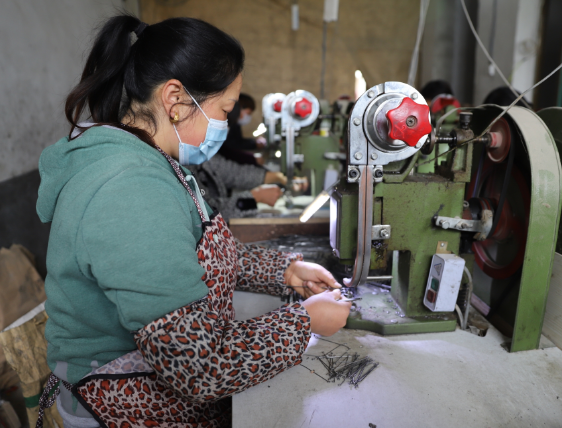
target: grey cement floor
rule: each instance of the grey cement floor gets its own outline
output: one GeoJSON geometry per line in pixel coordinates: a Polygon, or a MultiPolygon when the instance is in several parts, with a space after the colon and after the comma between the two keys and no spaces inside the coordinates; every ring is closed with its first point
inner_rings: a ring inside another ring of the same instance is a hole
{"type": "MultiPolygon", "coordinates": [[[[378,428],[443,427],[489,428],[512,427],[562,427],[562,351],[555,347],[510,354],[500,346],[507,340],[492,326],[484,338],[458,330],[454,332],[385,337],[359,330],[343,330],[328,339],[340,343],[345,343],[364,357],[368,355],[381,365],[356,388],[326,382],[302,366],[297,366],[264,383],[235,396],[233,400],[233,428],[351,427],[368,428],[371,423],[378,428]]],[[[332,349],[335,345],[313,337],[306,354],[313,355],[332,349]]],[[[320,374],[326,371],[315,359],[305,357],[304,365],[320,374]]]]}

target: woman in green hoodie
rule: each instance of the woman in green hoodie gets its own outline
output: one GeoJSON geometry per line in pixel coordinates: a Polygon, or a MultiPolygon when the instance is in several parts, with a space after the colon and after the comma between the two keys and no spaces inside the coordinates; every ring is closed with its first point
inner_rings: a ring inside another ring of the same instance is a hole
{"type": "Polygon", "coordinates": [[[300,363],[311,333],[331,335],[345,324],[350,304],[339,301],[339,286],[330,273],[318,265],[303,262],[301,255],[276,252],[236,243],[221,216],[206,203],[186,165],[199,164],[214,155],[226,137],[226,114],[232,109],[241,89],[244,52],[238,41],[205,22],[188,18],[174,18],[149,26],[125,14],[108,20],[97,36],[80,81],[67,98],[65,110],[72,127],[69,135],[43,151],[40,161],[41,185],[36,209],[43,222],[52,222],[47,261],[48,274],[46,279],[48,362],[53,372],[41,401],[42,408],[52,403],[48,390],[57,390],[59,409],[67,427],[160,426],[218,427],[230,424],[226,398],[300,363]],[[232,298],[234,288],[276,294],[287,293],[292,286],[307,299],[302,303],[287,304],[271,313],[245,321],[234,321],[232,298]],[[92,124],[77,123],[87,106],[92,124]]]}

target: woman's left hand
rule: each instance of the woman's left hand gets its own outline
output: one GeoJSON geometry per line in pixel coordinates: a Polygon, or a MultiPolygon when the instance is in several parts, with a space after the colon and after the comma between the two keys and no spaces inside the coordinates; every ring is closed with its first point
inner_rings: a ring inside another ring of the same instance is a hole
{"type": "Polygon", "coordinates": [[[293,261],[285,272],[285,280],[287,285],[294,288],[297,293],[306,298],[323,292],[329,290],[341,288],[341,286],[335,279],[330,272],[318,264],[300,261],[293,261]]]}

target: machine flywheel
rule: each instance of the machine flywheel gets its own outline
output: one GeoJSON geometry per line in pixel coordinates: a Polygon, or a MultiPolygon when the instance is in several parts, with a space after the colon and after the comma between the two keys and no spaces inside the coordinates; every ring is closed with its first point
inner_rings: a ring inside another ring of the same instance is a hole
{"type": "MultiPolygon", "coordinates": [[[[530,204],[530,194],[529,187],[525,178],[519,169],[513,165],[508,183],[506,197],[496,226],[488,235],[485,241],[474,241],[472,248],[476,262],[480,269],[489,276],[495,279],[502,279],[510,277],[517,272],[523,263],[527,239],[530,204]]],[[[495,216],[503,188],[506,174],[507,162],[498,164],[496,159],[485,158],[480,178],[473,177],[468,190],[471,208],[464,211],[463,217],[469,218],[474,212],[475,205],[480,212],[485,209],[493,211],[495,216]]],[[[509,139],[509,128],[498,131],[506,134],[509,139]]]]}

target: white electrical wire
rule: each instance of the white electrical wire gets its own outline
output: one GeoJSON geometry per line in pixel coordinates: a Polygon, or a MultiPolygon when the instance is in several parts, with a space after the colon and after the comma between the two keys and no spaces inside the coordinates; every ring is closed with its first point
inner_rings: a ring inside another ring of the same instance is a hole
{"type": "MultiPolygon", "coordinates": [[[[513,101],[509,106],[505,108],[503,112],[497,116],[479,136],[473,138],[468,140],[445,152],[438,154],[431,159],[421,163],[416,164],[415,167],[418,167],[425,164],[429,163],[433,161],[437,158],[445,155],[455,150],[460,147],[465,145],[481,137],[489,131],[495,123],[509,111],[512,107],[516,105],[518,101],[522,99],[525,94],[534,89],[545,81],[553,75],[562,68],[562,64],[561,64],[552,71],[552,72],[538,82],[533,85],[526,90],[513,101]]],[[[459,110],[458,108],[447,113],[447,115],[454,111],[459,110]]],[[[441,120],[438,124],[442,124],[441,120]]],[[[479,108],[483,106],[481,106],[474,108],[479,108]]],[[[469,109],[475,109],[473,108],[466,108],[469,109]]]]}
{"type": "Polygon", "coordinates": [[[494,119],[482,133],[478,138],[482,136],[489,131],[494,124],[502,117],[507,113],[507,111],[517,104],[518,101],[523,99],[524,95],[528,92],[534,89],[545,81],[562,68],[562,63],[551,72],[551,73],[529,88],[520,95],[499,115],[494,119]]]}
{"type": "Polygon", "coordinates": [[[460,308],[458,304],[455,305],[455,310],[457,313],[459,319],[459,323],[461,328],[461,330],[465,330],[465,326],[463,325],[464,321],[464,318],[460,308]]]}
{"type": "Polygon", "coordinates": [[[473,284],[472,277],[468,269],[465,264],[464,268],[464,272],[468,278],[469,283],[468,284],[468,292],[467,297],[466,308],[464,316],[464,323],[463,330],[466,330],[468,327],[468,317],[471,300],[471,298],[473,290],[473,284]]]}
{"type": "MultiPolygon", "coordinates": [[[[465,0],[461,0],[461,4],[466,18],[473,34],[484,53],[487,58],[491,63],[497,71],[501,78],[513,93],[516,97],[519,95],[508,80],[506,78],[500,69],[494,61],[488,52],[477,33],[470,18],[468,11],[465,4],[465,0]]],[[[523,102],[527,108],[531,109],[531,107],[523,97],[519,97],[523,102]]]]}
{"type": "Polygon", "coordinates": [[[421,42],[423,35],[427,13],[428,8],[429,6],[430,0],[420,0],[420,14],[418,28],[417,33],[417,37],[414,50],[412,54],[409,73],[407,82],[410,86],[414,85],[416,77],[418,65],[419,51],[421,42]]]}

